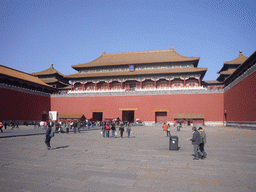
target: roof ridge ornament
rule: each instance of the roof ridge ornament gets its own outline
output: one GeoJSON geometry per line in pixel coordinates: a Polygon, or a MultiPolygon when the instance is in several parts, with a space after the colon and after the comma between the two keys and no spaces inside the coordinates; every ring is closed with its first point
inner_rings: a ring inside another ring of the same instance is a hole
{"type": "Polygon", "coordinates": [[[105,55],[106,53],[106,51],[104,51],[103,50],[102,55],[105,55]]]}
{"type": "Polygon", "coordinates": [[[51,68],[53,68],[53,63],[51,63],[51,68]]]}
{"type": "Polygon", "coordinates": [[[174,47],[170,46],[170,50],[174,50],[174,47]]]}
{"type": "Polygon", "coordinates": [[[242,50],[239,50],[239,55],[242,55],[242,50]]]}

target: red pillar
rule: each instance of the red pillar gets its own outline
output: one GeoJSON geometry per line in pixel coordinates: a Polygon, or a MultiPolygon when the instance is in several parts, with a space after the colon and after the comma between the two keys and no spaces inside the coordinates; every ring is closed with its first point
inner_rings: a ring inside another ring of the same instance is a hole
{"type": "Polygon", "coordinates": [[[97,82],[95,82],[95,90],[97,90],[97,82]]]}
{"type": "Polygon", "coordinates": [[[185,88],[186,84],[186,79],[184,77],[184,85],[183,85],[185,88]]]}
{"type": "Polygon", "coordinates": [[[123,89],[123,82],[121,80],[121,89],[123,89]]]}
{"type": "Polygon", "coordinates": [[[171,87],[171,79],[169,79],[169,87],[171,87]]]}
{"type": "Polygon", "coordinates": [[[198,86],[201,86],[201,80],[199,76],[198,86]]]}
{"type": "Polygon", "coordinates": [[[82,90],[85,90],[85,83],[83,81],[83,85],[82,90]]]}
{"type": "Polygon", "coordinates": [[[110,85],[108,80],[108,91],[110,89],[110,85]]]}
{"type": "Polygon", "coordinates": [[[142,90],[142,80],[140,80],[140,87],[142,90]]]}
{"type": "Polygon", "coordinates": [[[156,80],[154,80],[155,88],[157,88],[157,85],[156,80]]]}
{"type": "Polygon", "coordinates": [[[71,83],[71,91],[73,91],[73,83],[71,83]]]}

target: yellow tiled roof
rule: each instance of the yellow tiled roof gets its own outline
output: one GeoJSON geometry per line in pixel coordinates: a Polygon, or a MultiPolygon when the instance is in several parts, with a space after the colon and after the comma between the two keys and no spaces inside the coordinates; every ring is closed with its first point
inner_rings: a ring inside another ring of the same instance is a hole
{"type": "Polygon", "coordinates": [[[51,64],[51,67],[45,70],[38,72],[30,73],[33,75],[38,76],[43,75],[47,75],[56,74],[56,73],[62,76],[65,76],[63,74],[59,72],[55,69],[53,68],[53,64],[51,64]]]}
{"type": "Polygon", "coordinates": [[[34,76],[17,70],[1,65],[0,66],[0,74],[6,75],[11,77],[23,80],[30,82],[31,82],[42,85],[49,87],[50,87],[52,86],[48,85],[41,80],[37,77],[34,76]]]}
{"type": "Polygon", "coordinates": [[[245,62],[248,58],[248,57],[243,55],[241,50],[238,52],[240,52],[238,57],[231,61],[224,62],[224,64],[241,64],[245,62]]]}
{"type": "Polygon", "coordinates": [[[197,61],[201,58],[199,57],[189,57],[183,56],[179,54],[171,47],[171,49],[167,50],[144,51],[134,52],[115,53],[107,54],[104,51],[101,56],[94,60],[90,62],[71,66],[75,69],[90,67],[107,66],[119,65],[130,64],[136,64],[157,63],[175,62],[190,61],[197,61]]]}

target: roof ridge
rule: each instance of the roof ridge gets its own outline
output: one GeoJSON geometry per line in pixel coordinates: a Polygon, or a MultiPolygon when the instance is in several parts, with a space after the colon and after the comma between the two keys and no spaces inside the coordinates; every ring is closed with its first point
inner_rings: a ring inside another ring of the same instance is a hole
{"type": "Polygon", "coordinates": [[[141,53],[145,53],[160,52],[167,52],[171,51],[177,54],[182,57],[191,57],[196,58],[198,57],[190,56],[186,56],[182,55],[177,52],[172,48],[170,49],[156,50],[140,51],[123,52],[117,53],[106,53],[105,50],[101,56],[113,55],[130,54],[139,53],[137,54],[141,53]]]}
{"type": "MultiPolygon", "coordinates": [[[[51,74],[56,73],[62,76],[65,76],[53,67],[53,63],[50,65],[52,66],[44,70],[37,72],[30,73],[33,75],[37,75],[36,76],[41,74],[39,73],[47,73],[48,69],[49,70],[52,70],[54,72],[52,73],[51,74]]],[[[49,74],[51,73],[48,73],[49,74]]]]}

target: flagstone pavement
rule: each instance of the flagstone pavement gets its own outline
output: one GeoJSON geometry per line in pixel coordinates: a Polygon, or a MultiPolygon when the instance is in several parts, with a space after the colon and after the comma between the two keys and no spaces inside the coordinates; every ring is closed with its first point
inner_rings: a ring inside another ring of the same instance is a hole
{"type": "Polygon", "coordinates": [[[196,192],[201,191],[233,191],[256,191],[256,130],[222,127],[204,127],[207,135],[207,142],[205,148],[208,155],[205,160],[192,160],[193,145],[187,139],[192,136],[191,127],[185,127],[178,131],[172,127],[171,134],[179,138],[178,142],[180,149],[176,151],[169,150],[169,138],[164,136],[162,128],[158,126],[153,127],[137,126],[132,128],[131,138],[127,138],[126,132],[124,138],[103,138],[99,129],[82,130],[81,133],[65,133],[55,134],[51,141],[52,150],[47,150],[44,142],[45,136],[45,130],[34,129],[33,126],[20,126],[20,129],[9,130],[9,128],[0,134],[0,191],[30,192],[45,191],[105,191],[117,192],[128,191],[145,191],[150,192],[169,191],[173,192],[180,191],[196,192]]]}

